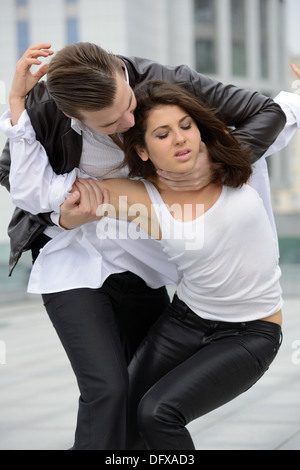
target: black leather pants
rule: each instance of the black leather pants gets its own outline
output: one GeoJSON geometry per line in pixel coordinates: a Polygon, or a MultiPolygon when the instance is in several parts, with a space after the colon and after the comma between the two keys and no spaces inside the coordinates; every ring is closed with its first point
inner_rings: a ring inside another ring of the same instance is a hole
{"type": "Polygon", "coordinates": [[[74,370],[80,391],[80,395],[74,450],[124,450],[126,439],[127,400],[128,392],[128,377],[127,366],[138,345],[145,336],[149,328],[157,319],[169,303],[169,298],[165,288],[157,289],[150,289],[143,280],[130,272],[110,276],[100,289],[76,289],[64,292],[43,295],[44,304],[74,370]]]}
{"type": "Polygon", "coordinates": [[[195,450],[194,444],[186,426],[190,422],[225,404],[247,390],[257,382],[267,370],[278,352],[281,342],[281,327],[273,323],[262,321],[235,324],[207,321],[200,318],[175,296],[173,303],[152,329],[138,350],[129,368],[130,383],[129,394],[129,432],[128,449],[171,450],[195,450]]]}

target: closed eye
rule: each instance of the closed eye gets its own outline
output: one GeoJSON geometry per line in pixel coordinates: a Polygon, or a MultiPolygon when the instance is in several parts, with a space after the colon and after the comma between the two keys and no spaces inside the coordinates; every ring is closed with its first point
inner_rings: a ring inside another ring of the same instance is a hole
{"type": "Polygon", "coordinates": [[[162,135],[158,135],[157,138],[161,140],[162,140],[168,137],[169,133],[169,132],[166,134],[162,135]]]}
{"type": "MultiPolygon", "coordinates": [[[[182,124],[181,129],[185,131],[186,129],[186,131],[191,129],[192,127],[192,123],[190,123],[183,126],[182,124]]],[[[166,133],[161,135],[157,135],[157,138],[161,140],[166,139],[168,137],[169,133],[169,132],[166,133]]]]}
{"type": "Polygon", "coordinates": [[[192,123],[188,123],[190,124],[180,127],[184,130],[188,130],[191,129],[192,125],[192,123]]]}

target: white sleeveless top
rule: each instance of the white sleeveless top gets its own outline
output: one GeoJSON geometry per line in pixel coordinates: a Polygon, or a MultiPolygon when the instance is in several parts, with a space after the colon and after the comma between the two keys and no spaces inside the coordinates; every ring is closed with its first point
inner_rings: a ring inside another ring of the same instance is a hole
{"type": "Polygon", "coordinates": [[[255,190],[248,185],[235,189],[224,186],[218,200],[208,211],[187,223],[174,218],[155,187],[151,183],[143,181],[153,204],[160,226],[162,234],[161,244],[170,261],[175,262],[183,276],[177,288],[178,297],[183,301],[198,315],[205,319],[230,322],[241,322],[261,319],[276,313],[283,305],[279,280],[281,273],[278,263],[278,250],[277,243],[262,201],[255,190]]]}

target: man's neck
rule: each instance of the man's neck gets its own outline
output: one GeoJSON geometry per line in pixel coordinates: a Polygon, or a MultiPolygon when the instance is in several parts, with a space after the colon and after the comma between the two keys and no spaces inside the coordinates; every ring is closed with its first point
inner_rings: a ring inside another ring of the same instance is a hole
{"type": "Polygon", "coordinates": [[[116,145],[118,145],[124,152],[124,145],[120,138],[118,134],[113,134],[111,135],[110,136],[110,137],[116,145]]]}

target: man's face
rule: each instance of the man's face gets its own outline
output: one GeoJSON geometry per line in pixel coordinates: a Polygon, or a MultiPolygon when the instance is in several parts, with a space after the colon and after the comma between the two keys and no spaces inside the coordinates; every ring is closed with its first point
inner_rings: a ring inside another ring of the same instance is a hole
{"type": "Polygon", "coordinates": [[[89,127],[94,129],[104,134],[111,135],[117,133],[123,133],[129,130],[135,124],[134,113],[137,103],[133,91],[122,75],[118,74],[116,75],[117,87],[116,97],[113,106],[97,111],[81,111],[82,118],[82,122],[89,127]]]}

